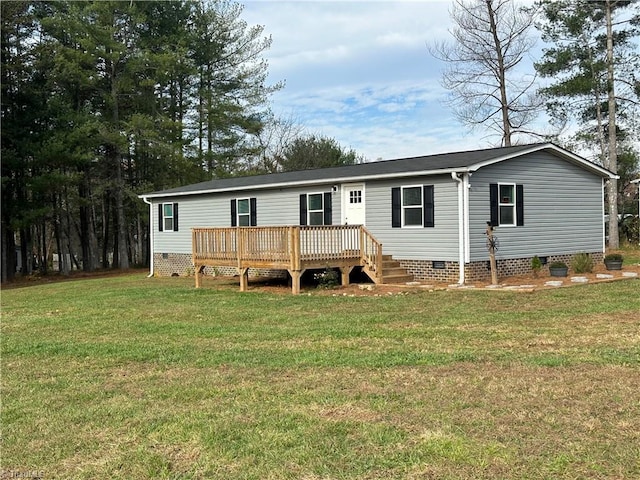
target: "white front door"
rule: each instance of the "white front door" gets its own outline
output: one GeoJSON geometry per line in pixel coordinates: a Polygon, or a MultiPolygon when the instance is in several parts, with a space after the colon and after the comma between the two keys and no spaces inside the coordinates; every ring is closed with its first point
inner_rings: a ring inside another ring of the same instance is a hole
{"type": "Polygon", "coordinates": [[[344,184],[342,187],[342,202],[343,208],[342,223],[346,225],[365,225],[365,195],[364,184],[344,184]]]}

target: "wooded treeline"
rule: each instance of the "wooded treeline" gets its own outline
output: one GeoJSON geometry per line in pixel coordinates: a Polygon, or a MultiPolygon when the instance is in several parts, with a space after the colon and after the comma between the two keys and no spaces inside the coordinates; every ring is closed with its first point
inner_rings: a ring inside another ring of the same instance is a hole
{"type": "MultiPolygon", "coordinates": [[[[269,108],[270,96],[284,85],[267,83],[268,66],[263,56],[272,43],[260,26],[251,26],[241,19],[242,6],[232,0],[123,1],[1,1],[2,173],[1,253],[2,281],[12,278],[18,262],[23,273],[50,271],[55,251],[60,272],[148,264],[148,207],[138,199],[138,194],[221,177],[358,163],[362,158],[330,138],[307,134],[292,120],[275,119],[269,108]]],[[[512,0],[455,0],[453,13],[455,46],[439,46],[440,58],[456,65],[444,74],[462,121],[498,132],[504,145],[511,144],[512,135],[526,134],[551,139],[570,149],[595,151],[594,159],[622,176],[620,182],[610,182],[607,192],[610,218],[610,246],[617,246],[617,215],[636,208],[627,186],[637,173],[640,93],[640,55],[636,44],[640,29],[640,2],[625,0],[539,0],[532,9],[523,10],[512,0]],[[538,27],[547,46],[526,79],[517,68],[533,46],[528,30],[538,27]],[[532,123],[545,106],[557,133],[535,132],[532,123]],[[541,77],[547,80],[543,89],[536,79],[541,77]]]]}
{"type": "Polygon", "coordinates": [[[269,111],[269,97],[283,84],[267,85],[267,64],[262,55],[272,43],[259,26],[249,26],[241,19],[242,5],[228,0],[205,2],[185,1],[144,1],[50,2],[2,1],[2,280],[12,278],[18,261],[23,273],[51,270],[53,253],[59,254],[58,269],[65,273],[72,269],[120,268],[148,264],[148,207],[137,198],[138,194],[215,178],[282,169],[288,151],[292,156],[308,141],[339,150],[337,163],[354,163],[356,154],[344,151],[328,139],[303,136],[290,122],[276,121],[269,111]],[[266,132],[282,141],[287,130],[291,135],[276,153],[266,141],[266,132]]]}

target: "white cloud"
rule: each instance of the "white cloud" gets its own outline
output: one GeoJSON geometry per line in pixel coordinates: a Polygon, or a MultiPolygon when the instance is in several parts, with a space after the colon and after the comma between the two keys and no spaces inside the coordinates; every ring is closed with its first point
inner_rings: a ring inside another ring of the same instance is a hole
{"type": "Polygon", "coordinates": [[[264,25],[266,34],[273,37],[272,47],[267,53],[271,83],[285,79],[286,87],[273,96],[273,109],[276,114],[299,121],[308,131],[335,138],[341,145],[352,148],[370,159],[415,156],[488,145],[486,141],[465,131],[443,104],[445,93],[438,83],[442,64],[428,54],[427,43],[448,37],[450,1],[252,1],[245,2],[243,19],[250,24],[264,25]]]}

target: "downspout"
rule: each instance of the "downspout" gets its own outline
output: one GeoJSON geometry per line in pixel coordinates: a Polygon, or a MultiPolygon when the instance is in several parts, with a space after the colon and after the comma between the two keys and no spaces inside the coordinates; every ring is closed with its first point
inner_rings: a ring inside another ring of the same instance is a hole
{"type": "Polygon", "coordinates": [[[458,240],[459,252],[459,279],[458,283],[462,286],[465,282],[465,227],[464,214],[465,182],[459,178],[457,172],[451,172],[451,178],[457,182],[458,200],[458,230],[459,236],[458,240]]]}
{"type": "Polygon", "coordinates": [[[149,251],[150,259],[150,272],[147,278],[153,277],[154,273],[154,239],[153,232],[154,234],[153,221],[153,204],[149,201],[148,201],[146,197],[141,197],[145,203],[149,204],[149,233],[150,237],[149,240],[150,242],[149,247],[150,253],[149,251]]]}
{"type": "Polygon", "coordinates": [[[602,208],[601,217],[603,219],[602,224],[602,248],[603,256],[606,252],[606,228],[604,219],[606,211],[605,204],[605,196],[606,184],[607,182],[603,176],[602,181],[602,189],[601,204],[602,208]]]}
{"type": "Polygon", "coordinates": [[[464,223],[464,232],[465,264],[470,263],[470,227],[469,223],[470,213],[469,215],[470,210],[469,206],[470,198],[470,194],[469,194],[471,187],[470,182],[470,178],[473,173],[469,173],[463,174],[463,198],[464,202],[463,205],[464,211],[463,215],[464,223]]]}

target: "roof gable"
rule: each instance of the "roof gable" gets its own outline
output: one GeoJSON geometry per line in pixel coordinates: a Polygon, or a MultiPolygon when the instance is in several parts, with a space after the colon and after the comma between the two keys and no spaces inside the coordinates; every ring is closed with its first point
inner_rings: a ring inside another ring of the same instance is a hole
{"type": "Polygon", "coordinates": [[[279,187],[311,185],[336,181],[343,182],[389,178],[399,178],[420,175],[428,175],[447,174],[453,172],[473,172],[483,167],[542,150],[548,151],[562,159],[578,165],[602,177],[616,178],[615,174],[581,157],[550,143],[544,143],[484,149],[406,158],[335,167],[212,180],[176,188],[140,195],[140,198],[148,198],[178,196],[253,189],[263,189],[279,187]]]}

